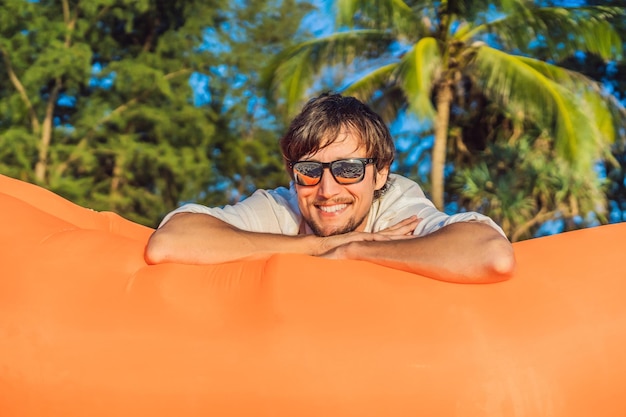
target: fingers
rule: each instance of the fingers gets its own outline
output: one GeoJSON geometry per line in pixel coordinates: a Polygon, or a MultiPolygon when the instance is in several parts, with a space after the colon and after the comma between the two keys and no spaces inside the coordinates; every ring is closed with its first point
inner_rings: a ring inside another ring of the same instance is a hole
{"type": "Polygon", "coordinates": [[[389,239],[383,236],[378,237],[371,233],[359,232],[352,232],[348,233],[323,237],[319,238],[320,242],[318,254],[324,254],[348,243],[356,241],[388,240],[389,239]]]}
{"type": "Polygon", "coordinates": [[[415,214],[389,227],[378,232],[378,234],[389,235],[395,235],[393,236],[402,235],[412,235],[416,227],[421,220],[415,214]]]}
{"type": "Polygon", "coordinates": [[[318,249],[315,253],[318,257],[323,254],[328,254],[324,257],[329,257],[328,253],[338,248],[351,242],[360,241],[385,241],[410,239],[414,238],[413,232],[421,220],[415,214],[387,228],[375,233],[361,232],[353,232],[320,238],[318,249]]]}

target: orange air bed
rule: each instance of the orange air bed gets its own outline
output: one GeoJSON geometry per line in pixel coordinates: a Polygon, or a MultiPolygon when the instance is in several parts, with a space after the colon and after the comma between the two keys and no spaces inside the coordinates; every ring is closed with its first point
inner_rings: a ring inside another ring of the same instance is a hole
{"type": "Polygon", "coordinates": [[[626,417],[626,224],[610,225],[515,243],[518,269],[510,281],[486,285],[449,284],[359,261],[339,261],[279,253],[262,260],[207,266],[168,264],[147,266],[142,255],[151,230],[115,215],[87,210],[34,185],[0,176],[0,417],[134,417],[138,416],[371,417],[495,417],[626,417]]]}

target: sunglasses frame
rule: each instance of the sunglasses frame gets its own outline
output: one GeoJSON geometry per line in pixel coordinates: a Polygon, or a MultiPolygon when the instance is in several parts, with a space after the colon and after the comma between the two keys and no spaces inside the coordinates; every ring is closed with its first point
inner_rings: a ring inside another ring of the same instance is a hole
{"type": "Polygon", "coordinates": [[[293,162],[289,161],[288,165],[290,169],[291,169],[295,179],[296,177],[295,168],[296,164],[301,163],[315,163],[321,165],[322,169],[321,174],[318,180],[315,184],[299,184],[296,180],[296,184],[300,186],[305,186],[305,187],[318,185],[321,181],[325,171],[325,169],[328,169],[331,175],[336,182],[341,185],[350,185],[354,184],[359,183],[364,179],[367,165],[376,163],[376,158],[343,158],[334,161],[328,162],[321,162],[308,160],[304,160],[293,162]],[[356,161],[360,162],[363,166],[363,174],[358,181],[347,183],[343,183],[339,181],[333,172],[332,165],[338,162],[356,162],[356,161]]]}

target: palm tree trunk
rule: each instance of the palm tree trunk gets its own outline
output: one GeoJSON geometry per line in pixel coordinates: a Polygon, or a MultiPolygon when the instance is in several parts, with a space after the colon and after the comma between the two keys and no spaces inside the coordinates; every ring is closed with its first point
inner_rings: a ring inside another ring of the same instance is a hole
{"type": "Polygon", "coordinates": [[[432,153],[431,182],[431,191],[433,203],[439,210],[443,210],[444,204],[444,172],[445,168],[450,109],[452,98],[452,91],[450,83],[444,80],[437,95],[437,114],[435,122],[435,140],[432,153]]]}

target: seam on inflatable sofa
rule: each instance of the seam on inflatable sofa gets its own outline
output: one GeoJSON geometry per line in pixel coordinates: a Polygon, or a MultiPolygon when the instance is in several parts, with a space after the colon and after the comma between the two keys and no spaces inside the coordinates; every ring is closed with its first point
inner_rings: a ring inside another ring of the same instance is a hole
{"type": "Polygon", "coordinates": [[[69,228],[65,228],[57,230],[43,237],[38,243],[40,245],[45,243],[49,240],[57,235],[73,231],[80,230],[79,228],[75,227],[71,227],[69,228]]]}

